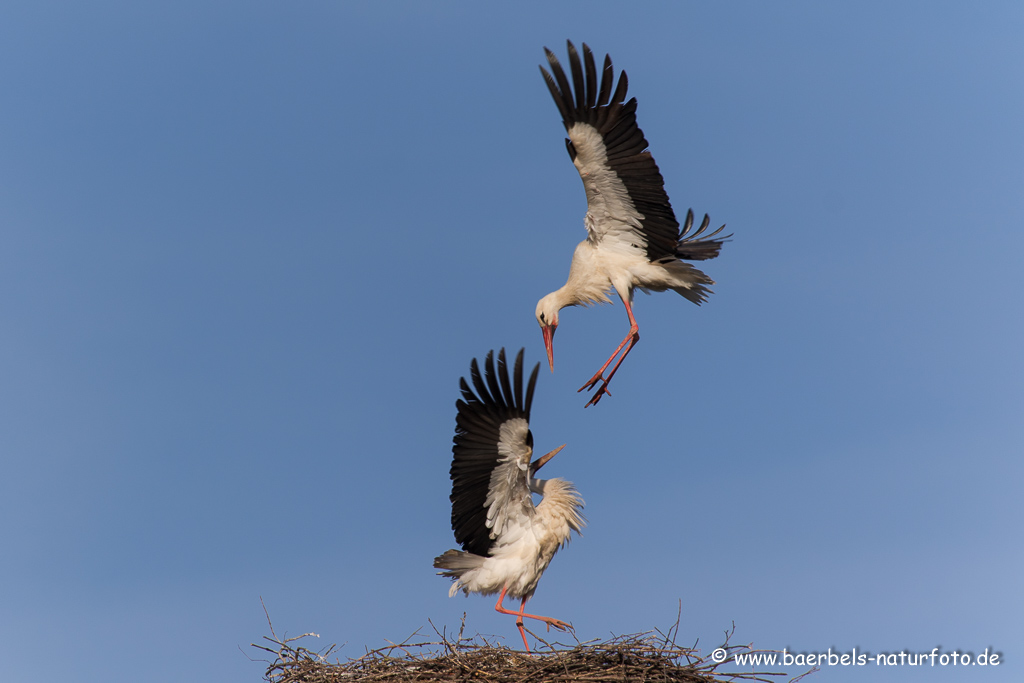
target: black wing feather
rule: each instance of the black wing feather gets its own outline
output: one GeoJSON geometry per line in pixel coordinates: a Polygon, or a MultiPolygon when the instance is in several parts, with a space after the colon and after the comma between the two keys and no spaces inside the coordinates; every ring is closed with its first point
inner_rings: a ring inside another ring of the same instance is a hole
{"type": "Polygon", "coordinates": [[[494,367],[494,356],[493,351],[487,353],[485,361],[485,378],[493,401],[496,405],[498,412],[504,411],[507,407],[502,394],[494,367]]]}
{"type": "Polygon", "coordinates": [[[521,349],[517,355],[515,363],[515,367],[513,375],[515,385],[513,395],[515,399],[515,407],[519,410],[523,412],[529,420],[529,412],[528,408],[524,408],[522,397],[522,372],[524,349],[521,349]]]}
{"type": "Polygon", "coordinates": [[[484,404],[493,403],[487,388],[482,378],[477,360],[474,358],[471,362],[471,379],[478,395],[484,404]]]}
{"type": "Polygon", "coordinates": [[[527,419],[528,419],[531,412],[532,403],[536,381],[541,363],[537,363],[532,372],[528,383],[525,402],[524,405],[524,412],[527,419]]]}
{"type": "Polygon", "coordinates": [[[586,71],[586,84],[585,88],[586,94],[586,98],[585,108],[592,109],[596,106],[597,86],[597,80],[596,69],[593,55],[589,47],[585,44],[582,45],[584,56],[584,63],[586,71]]]}
{"type": "Polygon", "coordinates": [[[582,67],[578,53],[573,45],[569,42],[569,60],[572,77],[576,92],[576,98],[575,102],[577,110],[585,110],[586,106],[587,96],[582,67]]]}
{"type": "MultiPolygon", "coordinates": [[[[602,108],[609,103],[611,94],[612,87],[614,83],[614,70],[610,56],[606,54],[602,71],[602,83],[598,99],[595,106],[599,108],[602,108]]],[[[589,48],[586,49],[589,53],[589,48]]]]}
{"type": "Polygon", "coordinates": [[[705,215],[699,228],[690,235],[693,222],[693,214],[692,209],[688,211],[677,248],[676,257],[681,259],[694,260],[705,260],[717,257],[724,241],[728,241],[732,234],[721,237],[716,237],[724,230],[725,225],[720,226],[717,230],[705,235],[706,231],[710,224],[709,215],[705,215]]]}
{"type": "Polygon", "coordinates": [[[563,120],[569,120],[572,115],[572,110],[566,106],[559,93],[558,87],[550,74],[541,66],[540,70],[554,101],[558,107],[563,120]]]}
{"type": "Polygon", "coordinates": [[[565,105],[570,115],[563,120],[570,120],[575,123],[574,115],[575,109],[572,99],[572,91],[564,72],[556,56],[549,50],[545,48],[550,68],[557,84],[561,100],[565,105]]]}
{"type": "Polygon", "coordinates": [[[505,354],[504,347],[499,351],[498,360],[498,378],[501,385],[504,406],[516,408],[516,400],[511,388],[505,354]]]}

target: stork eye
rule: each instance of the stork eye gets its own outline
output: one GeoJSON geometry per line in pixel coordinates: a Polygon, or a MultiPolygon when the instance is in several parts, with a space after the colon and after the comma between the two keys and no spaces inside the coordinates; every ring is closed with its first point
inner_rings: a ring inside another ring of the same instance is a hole
{"type": "Polygon", "coordinates": [[[545,316],[544,312],[543,314],[542,312],[539,317],[539,318],[542,323],[546,323],[545,316]]]}

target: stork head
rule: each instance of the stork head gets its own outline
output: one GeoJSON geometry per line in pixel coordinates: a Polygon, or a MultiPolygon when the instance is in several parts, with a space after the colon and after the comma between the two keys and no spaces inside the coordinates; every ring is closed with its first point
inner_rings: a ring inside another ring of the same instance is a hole
{"type": "Polygon", "coordinates": [[[553,338],[558,325],[558,315],[560,308],[556,300],[556,293],[552,292],[540,300],[537,305],[536,312],[536,318],[542,330],[544,342],[551,370],[553,373],[553,338]]]}

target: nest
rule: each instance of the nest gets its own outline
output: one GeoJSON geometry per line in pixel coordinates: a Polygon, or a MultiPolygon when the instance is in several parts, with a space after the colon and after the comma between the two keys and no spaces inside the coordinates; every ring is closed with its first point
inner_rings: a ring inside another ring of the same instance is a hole
{"type": "Polygon", "coordinates": [[[728,664],[737,651],[754,652],[749,646],[729,645],[730,632],[726,632],[722,647],[728,656],[720,663],[700,656],[697,650],[675,644],[679,621],[666,634],[658,630],[569,645],[547,642],[530,632],[543,646],[536,651],[529,653],[494,644],[484,636],[464,637],[465,615],[460,631],[453,639],[434,628],[437,639],[422,640],[419,630],[401,643],[388,645],[347,661],[328,661],[336,649],[335,644],[315,652],[297,642],[317,635],[310,633],[291,638],[279,638],[271,628],[272,636],[263,637],[270,645],[252,645],[274,656],[263,676],[268,683],[565,683],[571,682],[716,683],[741,680],[773,683],[786,673],[768,672],[723,672],[718,669],[728,664]]]}

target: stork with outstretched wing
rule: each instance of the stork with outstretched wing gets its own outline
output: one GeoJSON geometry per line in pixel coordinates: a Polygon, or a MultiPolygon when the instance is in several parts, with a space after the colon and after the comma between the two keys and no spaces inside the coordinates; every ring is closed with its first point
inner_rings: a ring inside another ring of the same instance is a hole
{"type": "Polygon", "coordinates": [[[583,501],[571,483],[559,478],[540,480],[534,476],[562,447],[532,462],[534,440],[529,425],[530,411],[540,363],[535,366],[523,393],[523,349],[518,353],[510,380],[504,349],[500,350],[495,368],[493,351],[486,356],[483,376],[475,358],[471,363],[472,390],[464,378],[459,381],[463,399],[457,401],[457,417],[451,472],[452,527],[462,550],[449,550],[435,559],[433,567],[444,570],[438,574],[454,579],[449,594],[453,597],[459,590],[489,595],[500,593],[495,609],[500,613],[514,615],[527,652],[529,648],[524,627],[524,618],[536,619],[563,631],[572,625],[554,618],[525,613],[525,605],[535,592],[539,580],[557,551],[568,542],[572,531],[579,533],[585,522],[581,512],[583,501]],[[505,595],[522,601],[518,612],[502,607],[505,595]],[[533,501],[534,492],[542,497],[536,506],[533,501]]]}
{"type": "Polygon", "coordinates": [[[624,71],[613,91],[614,71],[610,57],[606,55],[599,84],[594,57],[588,45],[582,44],[583,60],[570,41],[568,47],[572,86],[555,55],[545,48],[551,74],[541,67],[541,72],[562,117],[567,134],[566,149],[582,178],[589,206],[584,221],[588,237],[576,247],[566,285],[540,299],[535,315],[542,330],[549,363],[553,372],[553,337],[559,322],[559,312],[563,307],[610,302],[609,294],[613,289],[624,303],[630,325],[629,332],[606,363],[579,391],[600,385],[586,405],[596,404],[608,390],[608,385],[625,357],[639,340],[639,329],[632,310],[633,291],[674,291],[698,305],[707,299],[712,279],[685,261],[715,259],[727,237],[718,237],[725,225],[707,234],[710,221],[707,215],[693,233],[693,211],[688,211],[681,231],[664,188],[664,182],[636,120],[636,98],[625,101],[628,82],[624,71]],[[618,360],[605,378],[605,372],[618,355],[618,360]]]}

